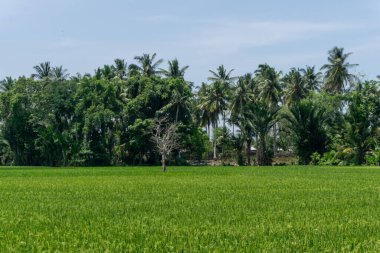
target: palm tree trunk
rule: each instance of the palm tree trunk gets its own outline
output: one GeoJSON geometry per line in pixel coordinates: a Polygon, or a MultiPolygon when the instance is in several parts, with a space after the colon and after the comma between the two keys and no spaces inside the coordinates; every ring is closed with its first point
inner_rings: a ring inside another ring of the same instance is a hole
{"type": "Polygon", "coordinates": [[[250,155],[251,149],[252,139],[250,138],[248,138],[246,142],[247,142],[246,145],[247,145],[246,148],[247,164],[249,167],[251,164],[251,159],[250,155]]]}
{"type": "Polygon", "coordinates": [[[217,133],[218,125],[217,121],[214,125],[213,138],[214,136],[213,145],[214,146],[213,159],[216,160],[217,158],[217,148],[216,150],[217,142],[217,133]]]}
{"type": "Polygon", "coordinates": [[[209,122],[207,125],[207,129],[208,139],[211,140],[211,130],[209,122]]]}
{"type": "Polygon", "coordinates": [[[276,154],[277,150],[277,126],[276,122],[273,126],[273,153],[276,154]]]}
{"type": "Polygon", "coordinates": [[[257,150],[257,158],[258,164],[259,166],[263,166],[267,165],[266,158],[266,146],[265,137],[264,135],[260,135],[259,138],[259,142],[257,150]]]}
{"type": "Polygon", "coordinates": [[[179,110],[179,105],[177,105],[176,112],[175,122],[176,124],[178,120],[179,110]]]}

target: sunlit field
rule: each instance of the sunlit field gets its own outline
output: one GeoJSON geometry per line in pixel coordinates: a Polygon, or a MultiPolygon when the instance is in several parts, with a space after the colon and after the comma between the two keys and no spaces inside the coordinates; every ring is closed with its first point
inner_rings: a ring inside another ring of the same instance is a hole
{"type": "Polygon", "coordinates": [[[380,169],[375,167],[309,167],[169,167],[167,173],[163,174],[158,167],[92,168],[0,168],[0,252],[163,252],[238,252],[262,251],[273,252],[349,252],[380,252],[380,169]]]}

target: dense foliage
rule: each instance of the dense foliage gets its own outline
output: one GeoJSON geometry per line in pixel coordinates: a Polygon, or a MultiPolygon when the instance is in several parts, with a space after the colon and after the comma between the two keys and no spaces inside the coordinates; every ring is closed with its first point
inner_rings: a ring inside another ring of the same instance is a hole
{"type": "Polygon", "coordinates": [[[180,142],[173,154],[172,163],[183,164],[190,161],[213,159],[228,162],[235,161],[241,165],[253,164],[270,165],[278,154],[287,152],[297,154],[300,164],[380,164],[380,97],[379,80],[361,80],[350,72],[355,65],[348,62],[349,53],[345,53],[343,48],[334,48],[329,53],[328,62],[319,73],[315,67],[293,68],[287,73],[282,73],[267,64],[259,65],[256,70],[239,77],[233,75],[233,70],[228,70],[222,65],[211,72],[207,82],[197,86],[183,78],[188,66],[181,67],[177,59],[168,62],[168,69],[159,68],[163,61],[155,55],[146,54],[135,57],[136,63],[130,64],[121,59],[116,59],[113,65],[106,65],[95,70],[94,74],[76,75],[70,76],[62,66],[52,67],[48,61],[34,67],[35,73],[30,77],[6,78],[1,82],[0,107],[0,164],[6,165],[93,166],[136,164],[157,164],[161,159],[152,141],[152,128],[154,120],[159,117],[167,117],[176,127],[180,142]]]}

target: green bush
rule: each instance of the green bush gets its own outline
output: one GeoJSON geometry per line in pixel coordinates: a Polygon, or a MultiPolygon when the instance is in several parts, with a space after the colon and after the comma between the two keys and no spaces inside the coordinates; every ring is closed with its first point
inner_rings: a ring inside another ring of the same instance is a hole
{"type": "Polygon", "coordinates": [[[380,149],[376,150],[374,150],[367,153],[365,157],[366,163],[368,165],[372,165],[372,166],[376,165],[380,165],[380,149]]]}
{"type": "Polygon", "coordinates": [[[311,160],[310,164],[313,165],[318,165],[321,159],[321,155],[317,152],[314,152],[311,156],[311,160]]]}

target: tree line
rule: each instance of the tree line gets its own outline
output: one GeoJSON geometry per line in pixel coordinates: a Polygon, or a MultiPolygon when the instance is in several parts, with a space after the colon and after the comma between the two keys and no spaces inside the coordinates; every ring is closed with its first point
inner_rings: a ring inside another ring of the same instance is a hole
{"type": "Polygon", "coordinates": [[[34,73],[29,77],[22,76],[15,79],[7,76],[0,84],[0,145],[1,165],[93,166],[147,164],[158,164],[162,158],[153,140],[156,120],[163,118],[175,127],[176,143],[171,143],[173,151],[169,160],[173,164],[185,164],[191,161],[214,159],[228,163],[233,161],[241,165],[272,165],[274,157],[284,153],[296,154],[299,164],[345,165],[354,164],[380,165],[380,79],[370,80],[353,75],[352,70],[356,65],[348,62],[349,54],[342,48],[335,47],[328,52],[327,63],[319,69],[315,67],[293,68],[284,73],[267,64],[260,64],[255,71],[239,76],[234,76],[234,70],[228,70],[222,65],[215,70],[211,70],[206,82],[196,85],[185,79],[186,66],[181,67],[177,59],[168,61],[166,68],[160,68],[164,62],[152,53],[134,57],[134,63],[128,64],[124,59],[116,59],[113,64],[97,68],[93,74],[71,75],[61,66],[54,67],[47,61],[34,67],[34,73]]]}

